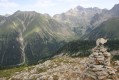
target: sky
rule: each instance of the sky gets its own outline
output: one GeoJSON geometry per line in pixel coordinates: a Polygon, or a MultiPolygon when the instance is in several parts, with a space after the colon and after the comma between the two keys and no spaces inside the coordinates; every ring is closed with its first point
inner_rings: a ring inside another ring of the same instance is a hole
{"type": "Polygon", "coordinates": [[[42,14],[47,13],[51,15],[51,16],[55,14],[59,14],[67,11],[70,9],[72,9],[79,5],[86,8],[89,7],[98,7],[102,9],[106,8],[107,9],[111,9],[115,4],[119,4],[119,0],[0,0],[0,15],[11,14],[12,14],[18,10],[25,11],[35,11],[40,13],[44,13],[42,14]]]}

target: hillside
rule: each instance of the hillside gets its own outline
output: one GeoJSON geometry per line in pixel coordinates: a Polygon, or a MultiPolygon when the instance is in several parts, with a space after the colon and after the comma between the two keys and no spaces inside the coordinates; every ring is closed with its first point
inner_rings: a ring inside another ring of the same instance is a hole
{"type": "Polygon", "coordinates": [[[54,52],[59,48],[66,42],[71,40],[72,37],[73,39],[74,34],[69,27],[65,25],[60,23],[53,19],[49,16],[45,14],[45,15],[31,11],[32,12],[22,11],[18,11],[14,13],[14,14],[7,17],[5,17],[1,16],[0,19],[1,20],[0,27],[0,58],[0,66],[9,66],[25,64],[25,63],[30,64],[36,63],[41,59],[46,58],[53,55],[54,52]]]}
{"type": "Polygon", "coordinates": [[[118,32],[119,24],[119,18],[117,17],[118,18],[113,18],[108,20],[104,22],[99,26],[93,30],[87,35],[85,36],[87,39],[94,40],[95,38],[95,40],[100,37],[104,37],[110,39],[119,39],[119,30],[118,32]]]}
{"type": "Polygon", "coordinates": [[[3,70],[0,71],[1,75],[0,74],[0,79],[9,80],[18,80],[16,79],[24,80],[28,79],[39,80],[37,79],[43,80],[41,79],[48,80],[61,80],[65,79],[70,80],[103,80],[109,79],[114,80],[118,80],[119,78],[118,73],[119,75],[119,61],[113,61],[111,58],[112,56],[109,51],[108,53],[108,48],[107,48],[103,45],[96,45],[96,47],[92,48],[91,55],[90,53],[89,57],[77,57],[73,58],[68,56],[56,57],[53,58],[44,62],[40,63],[36,65],[24,67],[20,67],[11,69],[3,70]]]}
{"type": "MultiPolygon", "coordinates": [[[[92,51],[91,52],[92,49],[96,44],[95,40],[77,40],[69,42],[59,49],[55,54],[58,56],[65,56],[78,57],[83,58],[81,57],[86,57],[90,55],[92,51]]],[[[108,49],[109,47],[108,52],[109,50],[112,55],[112,59],[114,59],[119,60],[119,50],[118,52],[119,48],[119,40],[109,40],[105,45],[108,49]]]]}
{"type": "Polygon", "coordinates": [[[92,21],[91,19],[90,23],[91,24],[93,28],[95,28],[101,25],[103,22],[109,20],[107,19],[115,18],[119,17],[119,4],[115,4],[112,8],[113,9],[107,10],[103,10],[102,13],[98,14],[100,13],[98,13],[92,17],[92,21]]]}

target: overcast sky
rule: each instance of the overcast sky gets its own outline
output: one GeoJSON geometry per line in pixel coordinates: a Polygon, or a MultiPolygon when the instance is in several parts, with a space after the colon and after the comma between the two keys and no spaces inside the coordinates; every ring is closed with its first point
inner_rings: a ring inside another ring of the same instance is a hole
{"type": "Polygon", "coordinates": [[[98,7],[102,9],[104,8],[111,9],[114,5],[119,3],[119,0],[0,0],[0,15],[8,14],[12,14],[16,11],[18,10],[25,11],[35,11],[41,13],[47,13],[51,15],[52,15],[60,13],[65,12],[70,9],[73,8],[74,8],[79,5],[85,7],[98,7]]]}

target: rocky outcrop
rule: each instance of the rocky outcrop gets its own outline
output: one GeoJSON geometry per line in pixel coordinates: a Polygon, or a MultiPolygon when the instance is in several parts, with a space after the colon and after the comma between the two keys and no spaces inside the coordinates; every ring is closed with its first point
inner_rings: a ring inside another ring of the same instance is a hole
{"type": "Polygon", "coordinates": [[[118,80],[117,76],[116,75],[116,69],[114,69],[111,65],[110,60],[111,56],[109,52],[107,52],[107,48],[106,47],[105,48],[103,44],[101,45],[96,44],[98,45],[94,48],[92,50],[93,53],[89,56],[89,59],[86,65],[86,69],[85,67],[83,74],[82,75],[83,80],[118,80]]]}
{"type": "Polygon", "coordinates": [[[21,72],[17,72],[8,80],[80,80],[81,70],[82,69],[84,64],[85,64],[86,58],[80,59],[82,58],[76,58],[66,57],[67,56],[63,57],[56,58],[52,60],[48,60],[41,64],[38,64],[38,65],[27,68],[26,69],[26,70],[21,72]]]}

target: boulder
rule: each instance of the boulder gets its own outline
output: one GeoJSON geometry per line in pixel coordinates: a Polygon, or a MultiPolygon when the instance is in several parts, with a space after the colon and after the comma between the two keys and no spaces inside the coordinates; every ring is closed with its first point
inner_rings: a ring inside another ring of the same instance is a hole
{"type": "Polygon", "coordinates": [[[104,45],[107,41],[109,39],[100,38],[98,40],[97,38],[96,44],[97,46],[104,45]]]}

